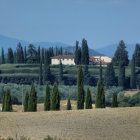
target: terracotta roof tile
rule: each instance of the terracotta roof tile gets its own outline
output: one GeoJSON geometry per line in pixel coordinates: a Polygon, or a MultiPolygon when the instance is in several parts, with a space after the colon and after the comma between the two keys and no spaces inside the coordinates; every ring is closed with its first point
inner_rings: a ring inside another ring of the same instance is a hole
{"type": "Polygon", "coordinates": [[[52,57],[50,58],[54,59],[63,59],[64,58],[68,59],[72,59],[76,56],[74,55],[61,55],[52,57]]]}

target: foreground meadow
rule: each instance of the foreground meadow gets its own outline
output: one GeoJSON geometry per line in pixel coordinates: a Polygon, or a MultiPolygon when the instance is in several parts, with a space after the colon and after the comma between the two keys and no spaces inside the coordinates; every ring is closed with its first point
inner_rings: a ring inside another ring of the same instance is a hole
{"type": "Polygon", "coordinates": [[[125,140],[139,140],[140,138],[140,107],[135,107],[131,108],[122,108],[110,109],[112,108],[103,109],[81,110],[77,111],[77,110],[68,111],[62,110],[64,111],[54,111],[46,112],[42,111],[34,113],[30,112],[30,113],[19,112],[5,113],[0,112],[0,136],[2,137],[6,137],[10,136],[14,138],[16,137],[16,133],[19,136],[24,136],[22,135],[29,137],[33,140],[42,140],[49,135],[55,137],[55,136],[62,139],[69,140],[125,140]]]}

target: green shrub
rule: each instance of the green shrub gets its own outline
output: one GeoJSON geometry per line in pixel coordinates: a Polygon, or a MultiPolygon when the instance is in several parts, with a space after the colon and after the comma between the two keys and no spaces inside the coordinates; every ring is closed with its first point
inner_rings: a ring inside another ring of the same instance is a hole
{"type": "Polygon", "coordinates": [[[53,138],[49,136],[46,138],[43,139],[46,140],[60,140],[62,139],[53,138]]]}

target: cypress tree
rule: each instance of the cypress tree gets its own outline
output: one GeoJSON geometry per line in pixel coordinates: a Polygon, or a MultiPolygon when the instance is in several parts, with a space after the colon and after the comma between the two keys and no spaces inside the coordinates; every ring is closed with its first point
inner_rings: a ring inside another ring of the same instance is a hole
{"type": "Polygon", "coordinates": [[[40,63],[40,47],[39,45],[37,54],[38,58],[38,63],[40,63]]]}
{"type": "Polygon", "coordinates": [[[6,101],[5,103],[6,97],[6,91],[4,91],[3,96],[2,107],[2,111],[5,111],[5,107],[6,101]]]}
{"type": "Polygon", "coordinates": [[[71,106],[71,102],[69,97],[67,101],[67,110],[72,110],[71,106]]]}
{"type": "Polygon", "coordinates": [[[43,85],[43,81],[42,68],[42,60],[40,61],[40,65],[39,78],[39,84],[42,85],[43,85]]]}
{"type": "Polygon", "coordinates": [[[26,46],[24,48],[24,63],[26,63],[27,59],[27,57],[26,46]]]}
{"type": "Polygon", "coordinates": [[[50,60],[49,51],[46,51],[45,54],[44,66],[43,79],[44,85],[46,80],[47,81],[51,82],[51,78],[52,74],[51,76],[50,64],[50,60]]]}
{"type": "Polygon", "coordinates": [[[28,111],[32,112],[36,112],[37,110],[37,94],[35,90],[34,83],[32,83],[31,88],[30,95],[29,96],[28,107],[28,111]]]}
{"type": "Polygon", "coordinates": [[[48,66],[51,62],[49,61],[51,61],[49,52],[48,49],[45,53],[45,57],[44,64],[46,60],[46,65],[48,66]]]}
{"type": "Polygon", "coordinates": [[[8,50],[8,63],[13,64],[14,62],[14,56],[13,51],[10,47],[8,50]]]}
{"type": "Polygon", "coordinates": [[[89,53],[87,41],[84,39],[82,41],[82,47],[81,58],[81,62],[82,64],[87,65],[89,64],[89,53]]]}
{"type": "Polygon", "coordinates": [[[125,66],[123,62],[120,62],[119,66],[119,70],[118,81],[118,86],[122,87],[123,89],[125,86],[125,66]]]}
{"type": "Polygon", "coordinates": [[[50,89],[49,84],[47,84],[46,89],[45,99],[44,104],[44,109],[45,111],[49,111],[50,109],[50,89]]]}
{"type": "Polygon", "coordinates": [[[11,112],[12,110],[12,101],[10,93],[10,89],[7,89],[5,93],[4,91],[3,104],[2,111],[5,112],[11,112]]]}
{"type": "Polygon", "coordinates": [[[96,94],[95,105],[96,108],[105,108],[105,98],[104,91],[101,80],[99,79],[98,81],[96,94]]]}
{"type": "Polygon", "coordinates": [[[45,51],[43,47],[42,50],[42,62],[44,65],[44,58],[45,60],[44,54],[45,56],[45,51]]]}
{"type": "Polygon", "coordinates": [[[54,51],[52,46],[51,51],[51,57],[55,56],[54,55],[54,51]]]}
{"type": "Polygon", "coordinates": [[[24,112],[27,112],[28,110],[28,106],[29,94],[30,93],[26,92],[24,100],[24,112]]]}
{"type": "Polygon", "coordinates": [[[86,109],[92,109],[92,102],[91,93],[89,88],[87,88],[86,99],[86,109]]]}
{"type": "Polygon", "coordinates": [[[58,54],[58,49],[56,45],[56,57],[58,54]]]}
{"type": "Polygon", "coordinates": [[[113,93],[112,102],[111,107],[113,108],[118,107],[117,96],[117,94],[115,93],[113,93]]]}
{"type": "Polygon", "coordinates": [[[51,110],[60,110],[60,99],[58,87],[56,83],[54,83],[52,94],[51,99],[51,110]]]}
{"type": "Polygon", "coordinates": [[[63,50],[61,46],[60,51],[60,55],[63,55],[63,50]]]}
{"type": "Polygon", "coordinates": [[[140,67],[140,44],[136,44],[134,55],[135,57],[135,65],[138,67],[140,67]]]}
{"type": "Polygon", "coordinates": [[[121,40],[118,47],[117,48],[117,49],[112,60],[113,64],[113,65],[118,66],[119,66],[120,62],[121,62],[126,66],[127,66],[129,62],[128,57],[128,52],[126,51],[126,47],[124,42],[125,41],[121,40]]]}
{"type": "Polygon", "coordinates": [[[62,83],[63,79],[63,66],[61,61],[60,59],[59,70],[59,83],[62,83]]]}
{"type": "Polygon", "coordinates": [[[17,53],[18,52],[14,51],[14,62],[16,65],[17,61],[17,53]]]}
{"type": "Polygon", "coordinates": [[[100,59],[100,79],[103,84],[103,80],[102,71],[102,67],[101,56],[100,59]]]}
{"type": "Polygon", "coordinates": [[[75,55],[74,61],[76,65],[79,65],[79,59],[78,52],[78,48],[79,42],[77,40],[76,42],[75,55]]]}
{"type": "Polygon", "coordinates": [[[2,58],[2,62],[0,63],[5,64],[5,60],[4,49],[2,47],[2,53],[1,58],[2,56],[1,60],[2,58]]]}
{"type": "Polygon", "coordinates": [[[19,42],[17,46],[17,63],[24,63],[24,55],[22,46],[20,42],[19,42]]]}
{"type": "Polygon", "coordinates": [[[134,54],[132,59],[131,66],[131,72],[130,85],[132,89],[135,89],[136,87],[136,80],[135,67],[135,57],[134,54]]]}
{"type": "Polygon", "coordinates": [[[115,86],[116,84],[115,76],[115,72],[113,66],[113,65],[114,64],[111,63],[107,64],[107,67],[105,73],[104,80],[104,84],[106,87],[115,86]]]}
{"type": "Polygon", "coordinates": [[[84,109],[84,80],[82,66],[79,66],[78,74],[77,83],[78,88],[77,86],[78,89],[77,94],[77,109],[84,109]]]}
{"type": "Polygon", "coordinates": [[[93,80],[90,74],[88,69],[88,65],[85,65],[84,68],[84,85],[91,85],[92,82],[93,84],[93,80]]]}

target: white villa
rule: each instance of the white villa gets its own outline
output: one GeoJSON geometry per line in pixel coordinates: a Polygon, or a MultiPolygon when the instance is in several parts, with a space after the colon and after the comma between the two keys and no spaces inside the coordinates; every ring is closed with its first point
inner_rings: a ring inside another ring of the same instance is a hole
{"type": "MultiPolygon", "coordinates": [[[[74,58],[76,56],[72,55],[61,55],[57,56],[51,57],[51,63],[52,65],[56,65],[60,64],[60,59],[62,63],[64,65],[75,65],[74,58]]],[[[100,62],[101,60],[102,65],[106,65],[112,61],[112,58],[107,56],[90,56],[89,60],[89,64],[92,65],[98,65],[100,62]]]]}
{"type": "Polygon", "coordinates": [[[51,63],[52,65],[56,65],[60,64],[60,59],[62,63],[64,65],[75,65],[74,58],[76,56],[72,55],[61,55],[57,56],[51,57],[51,63]]]}
{"type": "Polygon", "coordinates": [[[93,64],[99,64],[101,60],[102,65],[106,65],[112,61],[112,58],[107,56],[90,56],[90,60],[89,58],[90,62],[90,64],[91,64],[95,63],[93,64]]]}

